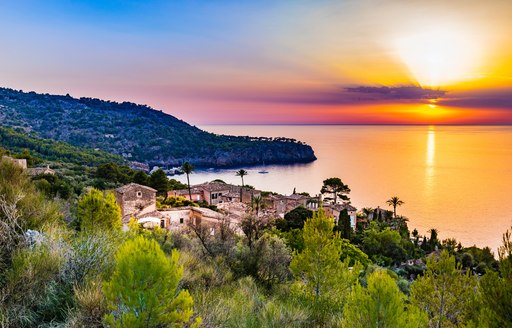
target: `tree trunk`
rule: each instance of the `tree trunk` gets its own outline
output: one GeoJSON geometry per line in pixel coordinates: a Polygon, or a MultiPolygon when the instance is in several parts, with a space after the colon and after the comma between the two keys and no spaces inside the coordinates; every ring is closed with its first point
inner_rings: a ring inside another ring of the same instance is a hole
{"type": "Polygon", "coordinates": [[[192,201],[191,192],[191,190],[189,178],[189,174],[187,172],[187,180],[188,186],[189,196],[189,200],[192,201]]]}

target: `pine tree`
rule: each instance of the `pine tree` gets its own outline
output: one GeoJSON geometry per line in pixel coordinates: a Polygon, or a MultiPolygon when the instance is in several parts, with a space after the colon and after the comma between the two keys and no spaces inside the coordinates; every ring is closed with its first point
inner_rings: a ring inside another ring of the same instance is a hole
{"type": "Polygon", "coordinates": [[[167,196],[168,186],[168,179],[165,173],[162,169],[158,169],[151,174],[149,178],[149,183],[150,187],[156,189],[158,194],[163,196],[165,197],[167,196]]]}
{"type": "MultiPolygon", "coordinates": [[[[182,277],[183,269],[178,263],[179,257],[178,251],[174,250],[170,259],[166,257],[156,241],[146,239],[140,235],[125,242],[115,255],[116,267],[109,282],[104,283],[104,293],[111,313],[105,316],[104,320],[107,325],[115,327],[183,327],[189,325],[193,312],[193,300],[187,290],[178,291],[178,285],[182,277]]],[[[191,326],[198,326],[201,320],[197,317],[191,326]]]]}
{"type": "Polygon", "coordinates": [[[146,185],[146,187],[149,183],[149,178],[147,174],[143,171],[139,170],[140,171],[136,171],[133,176],[132,179],[133,182],[142,185],[146,185]]]}
{"type": "Polygon", "coordinates": [[[348,213],[347,209],[343,209],[340,213],[338,221],[338,226],[337,224],[336,230],[340,232],[342,238],[350,240],[352,235],[352,230],[350,217],[348,213]]]}
{"type": "Polygon", "coordinates": [[[512,327],[512,229],[506,232],[503,237],[503,244],[498,250],[500,263],[500,270],[499,274],[492,271],[487,272],[480,281],[479,292],[479,299],[482,305],[482,312],[479,319],[483,327],[496,328],[500,327],[507,328],[512,327]]]}
{"type": "Polygon", "coordinates": [[[86,231],[108,228],[106,229],[119,228],[122,226],[121,217],[121,212],[114,195],[112,192],[103,192],[93,188],[79,199],[77,207],[77,220],[82,231],[86,231]]]}
{"type": "Polygon", "coordinates": [[[349,259],[344,262],[340,262],[341,252],[341,239],[338,233],[333,233],[334,223],[333,218],[327,217],[324,210],[320,209],[312,218],[306,221],[303,231],[304,243],[304,248],[301,253],[295,252],[293,259],[290,265],[290,269],[296,280],[294,286],[294,290],[298,290],[300,295],[317,304],[322,303],[325,308],[331,306],[334,308],[342,306],[351,288],[357,279],[359,272],[359,266],[355,266],[351,272],[348,267],[349,259]]]}
{"type": "Polygon", "coordinates": [[[337,199],[339,196],[342,200],[349,201],[348,195],[351,191],[349,187],[340,180],[342,179],[334,177],[335,178],[329,178],[323,181],[323,185],[321,189],[321,194],[329,194],[333,195],[333,203],[335,204],[337,203],[337,199]]]}
{"type": "Polygon", "coordinates": [[[426,313],[422,312],[416,307],[410,305],[406,310],[405,297],[399,289],[395,281],[384,270],[378,270],[369,275],[367,288],[357,285],[353,290],[350,295],[344,310],[342,326],[349,328],[377,327],[381,328],[392,327],[426,327],[428,320],[426,313]]]}
{"type": "Polygon", "coordinates": [[[429,326],[438,328],[458,326],[467,322],[474,303],[474,293],[477,283],[477,279],[469,271],[465,274],[462,273],[460,265],[456,265],[455,258],[444,249],[437,260],[433,255],[427,262],[427,269],[424,275],[418,278],[411,286],[411,303],[426,311],[429,316],[429,326]]]}

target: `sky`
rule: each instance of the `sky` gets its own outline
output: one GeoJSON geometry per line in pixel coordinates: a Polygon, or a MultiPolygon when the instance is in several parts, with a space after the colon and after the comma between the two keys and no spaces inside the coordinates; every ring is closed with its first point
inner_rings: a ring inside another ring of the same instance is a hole
{"type": "Polygon", "coordinates": [[[19,0],[0,2],[0,86],[32,91],[146,104],[194,124],[512,124],[512,0],[471,1],[361,0],[354,1],[330,0],[256,0],[160,1],[106,0],[100,1],[19,0]]]}

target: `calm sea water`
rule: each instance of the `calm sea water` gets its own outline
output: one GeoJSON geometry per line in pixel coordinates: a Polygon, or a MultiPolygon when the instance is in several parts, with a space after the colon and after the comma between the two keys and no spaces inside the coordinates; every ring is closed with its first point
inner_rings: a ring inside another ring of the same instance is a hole
{"type": "MultiPolygon", "coordinates": [[[[410,218],[409,228],[417,228],[422,235],[432,228],[439,229],[441,238],[454,237],[465,245],[489,246],[495,250],[501,243],[502,234],[512,225],[511,191],[512,181],[512,126],[255,126],[217,125],[200,127],[208,131],[224,134],[260,136],[281,136],[295,138],[308,143],[314,148],[318,160],[310,164],[279,166],[266,166],[267,174],[258,174],[262,167],[248,168],[249,173],[244,182],[262,190],[270,190],[289,195],[295,187],[298,192],[319,193],[323,180],[330,177],[340,177],[351,189],[350,198],[356,207],[387,207],[385,201],[395,194],[406,202],[397,212],[410,218]]],[[[233,169],[195,172],[191,175],[191,183],[198,183],[219,178],[231,183],[241,183],[233,169]]],[[[182,181],[187,179],[181,176],[182,181]]]]}

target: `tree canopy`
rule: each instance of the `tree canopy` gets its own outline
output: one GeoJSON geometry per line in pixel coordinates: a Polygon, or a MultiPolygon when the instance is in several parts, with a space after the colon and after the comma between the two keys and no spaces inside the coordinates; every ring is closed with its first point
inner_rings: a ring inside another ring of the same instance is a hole
{"type": "Polygon", "coordinates": [[[323,181],[323,184],[320,192],[323,194],[328,194],[332,195],[332,199],[334,204],[336,204],[338,197],[346,201],[350,200],[347,195],[350,193],[350,189],[347,185],[342,182],[340,178],[335,177],[329,178],[323,181]]]}
{"type": "MultiPolygon", "coordinates": [[[[169,260],[156,241],[147,239],[141,236],[136,236],[135,238],[127,241],[121,246],[115,256],[116,267],[110,280],[104,283],[104,292],[111,313],[105,316],[105,323],[117,327],[184,327],[188,325],[193,313],[193,300],[187,290],[178,290],[178,286],[183,274],[183,268],[178,264],[179,256],[178,251],[174,250],[169,260]]],[[[197,317],[192,326],[198,326],[201,320],[197,317]]]]}
{"type": "Polygon", "coordinates": [[[116,229],[120,228],[122,224],[121,219],[121,211],[113,193],[111,192],[103,192],[94,188],[92,188],[79,199],[77,206],[77,222],[81,231],[92,231],[98,229],[116,229]]]}

